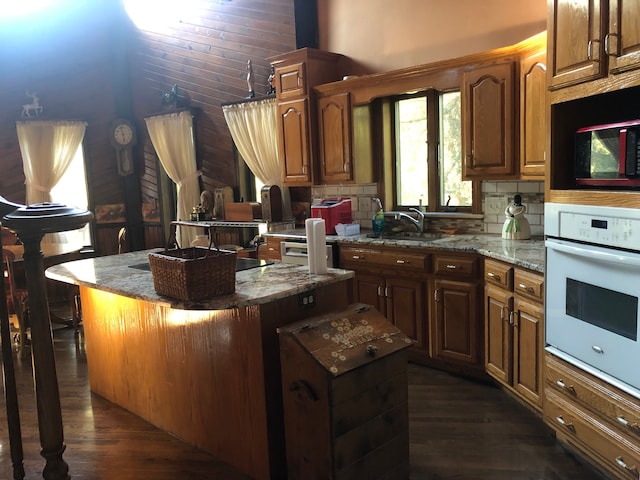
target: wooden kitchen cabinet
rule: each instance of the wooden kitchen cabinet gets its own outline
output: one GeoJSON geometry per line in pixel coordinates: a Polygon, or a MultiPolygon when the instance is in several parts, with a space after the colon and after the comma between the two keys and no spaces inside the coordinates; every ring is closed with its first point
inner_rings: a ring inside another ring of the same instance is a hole
{"type": "Polygon", "coordinates": [[[319,177],[318,169],[317,120],[316,96],[312,86],[339,80],[339,62],[341,55],[310,48],[303,48],[267,59],[274,67],[276,95],[279,150],[283,183],[287,185],[308,186],[317,182],[319,177]]]}
{"type": "Polygon", "coordinates": [[[265,243],[260,245],[259,244],[257,255],[258,259],[263,260],[272,260],[281,261],[281,246],[280,246],[282,239],[278,237],[270,236],[265,236],[265,243]]]}
{"type": "Polygon", "coordinates": [[[305,62],[295,62],[288,65],[283,65],[275,70],[274,85],[276,89],[278,99],[283,100],[300,98],[305,96],[307,92],[307,85],[305,71],[305,62]]]}
{"type": "Polygon", "coordinates": [[[277,103],[278,117],[279,153],[280,151],[282,177],[285,183],[298,184],[310,184],[315,177],[312,162],[312,156],[310,148],[309,103],[306,98],[277,103]]]}
{"type": "Polygon", "coordinates": [[[582,127],[633,120],[638,118],[637,106],[640,96],[640,28],[636,21],[640,14],[640,0],[579,0],[575,1],[554,0],[549,2],[548,31],[548,76],[551,116],[548,172],[545,179],[545,201],[557,203],[571,203],[629,207],[637,204],[637,192],[622,192],[610,189],[581,189],[576,186],[573,164],[576,130],[582,127]]]}
{"type": "Polygon", "coordinates": [[[549,55],[549,85],[552,90],[591,81],[605,77],[609,74],[615,74],[640,68],[640,27],[636,20],[640,12],[640,2],[636,0],[554,0],[549,2],[548,29],[549,55]]]}
{"type": "Polygon", "coordinates": [[[318,97],[318,125],[320,164],[320,179],[322,183],[331,183],[348,182],[353,180],[353,171],[351,159],[351,112],[348,92],[324,97],[318,97]]]}
{"type": "Polygon", "coordinates": [[[365,248],[348,245],[339,245],[340,267],[356,271],[353,283],[355,300],[362,303],[373,305],[414,342],[410,356],[425,357],[428,353],[427,328],[427,302],[428,270],[430,257],[429,253],[412,251],[405,249],[373,248],[365,248]]]}
{"type": "Polygon", "coordinates": [[[552,0],[547,3],[549,10],[548,20],[549,74],[549,88],[554,89],[584,82],[601,77],[606,74],[606,58],[604,50],[604,38],[606,14],[603,10],[608,2],[604,0],[552,0]]]}
{"type": "Polygon", "coordinates": [[[534,51],[523,54],[520,67],[520,146],[520,177],[528,179],[544,179],[545,167],[547,156],[547,128],[550,119],[549,100],[547,85],[546,50],[543,39],[543,45],[534,51]]]}
{"type": "Polygon", "coordinates": [[[434,271],[432,312],[430,322],[431,358],[478,369],[482,366],[482,323],[480,319],[480,285],[479,260],[476,255],[436,254],[433,259],[434,271]]]}
{"type": "Polygon", "coordinates": [[[461,99],[463,160],[462,171],[464,180],[516,178],[517,174],[516,141],[516,93],[515,62],[508,61],[475,68],[463,73],[461,99]]]}
{"type": "Polygon", "coordinates": [[[640,462],[640,400],[564,361],[547,352],[545,358],[545,386],[544,419],[556,432],[557,437],[585,455],[602,471],[610,478],[629,479],[638,479],[640,462]]]}
{"type": "Polygon", "coordinates": [[[522,399],[538,410],[542,409],[542,390],[543,386],[542,367],[542,359],[544,344],[544,313],[543,300],[544,280],[542,275],[490,259],[485,259],[485,371],[522,399]]]}
{"type": "Polygon", "coordinates": [[[637,18],[640,13],[640,0],[609,0],[609,20],[608,31],[603,43],[609,62],[608,69],[610,73],[619,73],[625,71],[634,70],[640,68],[640,25],[637,21],[637,18]]]}

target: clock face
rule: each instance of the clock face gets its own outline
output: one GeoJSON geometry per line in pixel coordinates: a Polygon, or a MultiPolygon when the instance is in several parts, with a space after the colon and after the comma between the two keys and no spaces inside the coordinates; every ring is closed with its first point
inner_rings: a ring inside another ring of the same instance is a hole
{"type": "Polygon", "coordinates": [[[114,140],[121,145],[128,145],[132,141],[133,137],[133,130],[128,124],[122,123],[115,126],[113,133],[114,140]]]}

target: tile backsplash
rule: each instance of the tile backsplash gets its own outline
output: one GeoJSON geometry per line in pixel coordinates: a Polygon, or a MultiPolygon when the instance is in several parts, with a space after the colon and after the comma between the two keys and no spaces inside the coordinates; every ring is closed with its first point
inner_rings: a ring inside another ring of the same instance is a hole
{"type": "MultiPolygon", "coordinates": [[[[527,208],[526,217],[530,223],[532,236],[543,236],[544,190],[544,183],[540,181],[482,181],[482,208],[484,215],[482,219],[446,218],[429,221],[430,229],[438,230],[442,228],[458,228],[461,233],[478,233],[501,234],[502,228],[505,218],[504,210],[509,203],[513,202],[513,197],[518,192],[522,198],[522,202],[527,208]]],[[[312,203],[316,203],[325,198],[334,197],[350,197],[352,201],[352,214],[354,223],[359,223],[363,229],[371,229],[371,220],[376,208],[376,203],[371,199],[377,195],[377,183],[365,184],[327,185],[311,187],[311,193],[312,203]]]]}
{"type": "Polygon", "coordinates": [[[544,223],[544,182],[540,181],[482,181],[482,199],[484,216],[483,220],[484,232],[489,233],[501,234],[505,218],[504,210],[508,204],[513,202],[514,195],[518,193],[522,196],[522,202],[526,207],[525,217],[529,221],[532,236],[542,236],[544,223]]]}

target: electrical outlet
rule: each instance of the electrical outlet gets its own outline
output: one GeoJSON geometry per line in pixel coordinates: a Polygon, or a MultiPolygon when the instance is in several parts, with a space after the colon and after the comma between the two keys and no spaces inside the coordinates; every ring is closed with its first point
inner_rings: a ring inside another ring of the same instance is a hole
{"type": "Polygon", "coordinates": [[[301,308],[309,308],[315,306],[316,300],[316,294],[315,290],[298,294],[298,303],[301,308]]]}

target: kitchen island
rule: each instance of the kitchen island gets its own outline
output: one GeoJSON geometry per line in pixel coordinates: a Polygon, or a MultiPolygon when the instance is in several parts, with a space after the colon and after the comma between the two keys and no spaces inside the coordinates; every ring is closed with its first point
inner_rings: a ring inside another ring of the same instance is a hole
{"type": "Polygon", "coordinates": [[[198,302],[183,302],[155,294],[151,272],[146,266],[149,250],[118,255],[80,260],[51,267],[45,272],[48,278],[80,286],[90,385],[93,392],[129,410],[162,429],[234,466],[256,480],[286,478],[286,467],[280,362],[277,328],[306,318],[344,309],[351,301],[353,272],[333,268],[323,275],[308,274],[308,267],[277,263],[236,272],[236,293],[198,302]]]}

